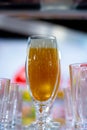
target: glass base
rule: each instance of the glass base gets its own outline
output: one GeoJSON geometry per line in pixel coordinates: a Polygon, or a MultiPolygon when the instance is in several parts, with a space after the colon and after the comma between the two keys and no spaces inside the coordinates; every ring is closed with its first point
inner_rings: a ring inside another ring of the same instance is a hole
{"type": "Polygon", "coordinates": [[[59,122],[49,121],[51,122],[48,122],[42,125],[37,123],[38,122],[35,122],[31,124],[28,126],[24,126],[24,130],[59,130],[60,126],[61,126],[59,122]]]}
{"type": "Polygon", "coordinates": [[[87,130],[87,122],[82,121],[84,122],[80,123],[80,125],[79,125],[81,130],[87,130]]]}

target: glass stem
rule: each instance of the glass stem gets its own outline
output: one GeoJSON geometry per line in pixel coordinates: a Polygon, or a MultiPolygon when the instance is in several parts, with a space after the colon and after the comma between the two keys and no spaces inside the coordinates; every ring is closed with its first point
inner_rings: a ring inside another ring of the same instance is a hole
{"type": "Polygon", "coordinates": [[[41,105],[37,105],[36,108],[36,117],[37,123],[40,129],[41,126],[41,130],[44,130],[45,127],[46,125],[47,118],[49,114],[49,107],[41,105]],[[43,128],[43,129],[42,129],[42,128],[43,128]]]}

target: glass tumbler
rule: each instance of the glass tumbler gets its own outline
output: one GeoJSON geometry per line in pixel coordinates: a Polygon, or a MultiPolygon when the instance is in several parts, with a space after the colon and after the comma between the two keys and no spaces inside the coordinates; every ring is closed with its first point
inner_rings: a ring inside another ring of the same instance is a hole
{"type": "Polygon", "coordinates": [[[16,83],[10,83],[10,87],[9,100],[10,107],[9,110],[9,127],[12,128],[13,128],[18,125],[21,125],[22,121],[22,94],[20,90],[20,85],[19,85],[16,83]]]}
{"type": "Polygon", "coordinates": [[[0,129],[3,128],[7,127],[8,123],[8,115],[9,117],[8,104],[9,95],[10,85],[10,79],[4,78],[0,78],[0,129]]]}
{"type": "Polygon", "coordinates": [[[87,114],[86,109],[87,111],[86,107],[87,109],[87,63],[75,63],[70,65],[69,66],[70,72],[71,88],[71,92],[73,104],[73,120],[75,128],[83,128],[83,127],[87,128],[87,114]]]}
{"type": "Polygon", "coordinates": [[[73,111],[72,106],[73,108],[72,102],[71,89],[70,87],[66,87],[68,88],[64,88],[64,98],[65,112],[65,121],[66,125],[72,126],[73,124],[73,111]]]}

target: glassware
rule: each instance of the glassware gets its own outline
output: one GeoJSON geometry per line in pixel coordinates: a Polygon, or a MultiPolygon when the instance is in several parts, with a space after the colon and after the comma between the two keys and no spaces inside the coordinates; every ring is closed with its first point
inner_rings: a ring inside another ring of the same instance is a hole
{"type": "Polygon", "coordinates": [[[71,126],[73,125],[73,110],[72,106],[73,108],[72,101],[71,92],[71,88],[70,87],[66,87],[65,89],[64,87],[64,98],[65,112],[65,121],[66,125],[71,126]]]}
{"type": "Polygon", "coordinates": [[[33,36],[29,37],[28,42],[27,50],[26,63],[26,78],[28,87],[30,91],[31,97],[32,95],[34,105],[36,109],[36,122],[32,123],[28,128],[36,130],[47,130],[52,128],[50,127],[54,127],[58,129],[59,124],[50,122],[50,119],[48,122],[49,110],[51,106],[51,105],[55,99],[57,94],[58,86],[59,88],[60,76],[60,57],[58,48],[56,39],[54,36],[50,36],[36,35],[37,36],[33,36]]]}
{"type": "Polygon", "coordinates": [[[7,105],[9,97],[10,83],[10,79],[4,78],[0,78],[0,129],[3,128],[3,129],[7,127],[8,125],[8,118],[9,112],[7,108],[9,106],[7,105]]]}
{"type": "Polygon", "coordinates": [[[76,128],[80,128],[80,126],[81,122],[80,117],[77,110],[77,107],[78,103],[77,105],[78,95],[77,97],[78,93],[78,86],[79,72],[79,64],[73,63],[75,64],[70,64],[69,67],[70,75],[71,89],[72,98],[73,106],[73,123],[75,127],[76,128]]]}
{"type": "Polygon", "coordinates": [[[85,63],[78,64],[79,66],[79,70],[78,85],[77,98],[77,102],[78,106],[77,104],[77,110],[81,120],[81,128],[86,129],[87,129],[87,63],[83,64],[85,63]]]}
{"type": "Polygon", "coordinates": [[[70,72],[71,88],[72,95],[73,107],[73,120],[75,128],[79,128],[79,129],[83,127],[84,125],[86,129],[87,127],[87,123],[85,123],[87,115],[85,111],[87,111],[86,110],[87,105],[85,104],[87,104],[86,100],[87,102],[87,98],[86,94],[87,90],[87,84],[86,86],[87,82],[86,83],[87,79],[87,63],[76,63],[69,65],[70,72]],[[85,114],[83,113],[85,112],[85,114]]]}
{"type": "Polygon", "coordinates": [[[3,78],[1,79],[0,80],[0,130],[11,129],[15,128],[20,125],[21,125],[22,119],[22,96],[20,91],[19,90],[19,85],[15,83],[10,83],[10,79],[3,78]]]}
{"type": "Polygon", "coordinates": [[[20,90],[20,85],[16,83],[10,83],[10,88],[9,101],[10,105],[9,110],[9,127],[12,128],[13,128],[18,125],[21,124],[22,120],[22,94],[20,90]]]}

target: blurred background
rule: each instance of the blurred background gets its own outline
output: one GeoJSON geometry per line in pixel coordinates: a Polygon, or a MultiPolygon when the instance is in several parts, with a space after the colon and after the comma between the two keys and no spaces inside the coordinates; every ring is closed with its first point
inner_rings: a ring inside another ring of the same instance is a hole
{"type": "MultiPolygon", "coordinates": [[[[22,87],[26,88],[25,72],[25,68],[26,50],[28,37],[33,34],[44,34],[55,35],[57,39],[59,48],[61,53],[61,79],[60,88],[59,90],[70,85],[69,78],[69,70],[68,68],[69,64],[83,62],[87,62],[87,30],[86,26],[87,22],[87,1],[85,0],[31,0],[0,0],[0,77],[5,77],[10,78],[15,82],[20,83],[22,87]]],[[[60,109],[60,115],[58,112],[58,116],[64,117],[64,111],[61,106],[60,109]]],[[[59,93],[59,98],[63,97],[62,93],[59,93]]],[[[57,110],[59,108],[59,104],[58,106],[57,110]]],[[[54,115],[56,115],[55,112],[54,115]]]]}
{"type": "Polygon", "coordinates": [[[28,36],[32,35],[33,34],[49,34],[54,35],[56,36],[58,41],[58,45],[60,49],[61,55],[61,67],[62,73],[61,77],[62,81],[68,82],[67,81],[68,77],[69,79],[68,66],[69,64],[75,62],[86,62],[87,58],[86,53],[87,45],[87,30],[86,26],[87,20],[87,1],[85,0],[31,0],[0,0],[0,58],[0,77],[8,77],[12,79],[13,80],[18,80],[20,83],[22,79],[23,84],[25,83],[25,76],[23,72],[24,70],[26,54],[26,49],[28,36]]]}

